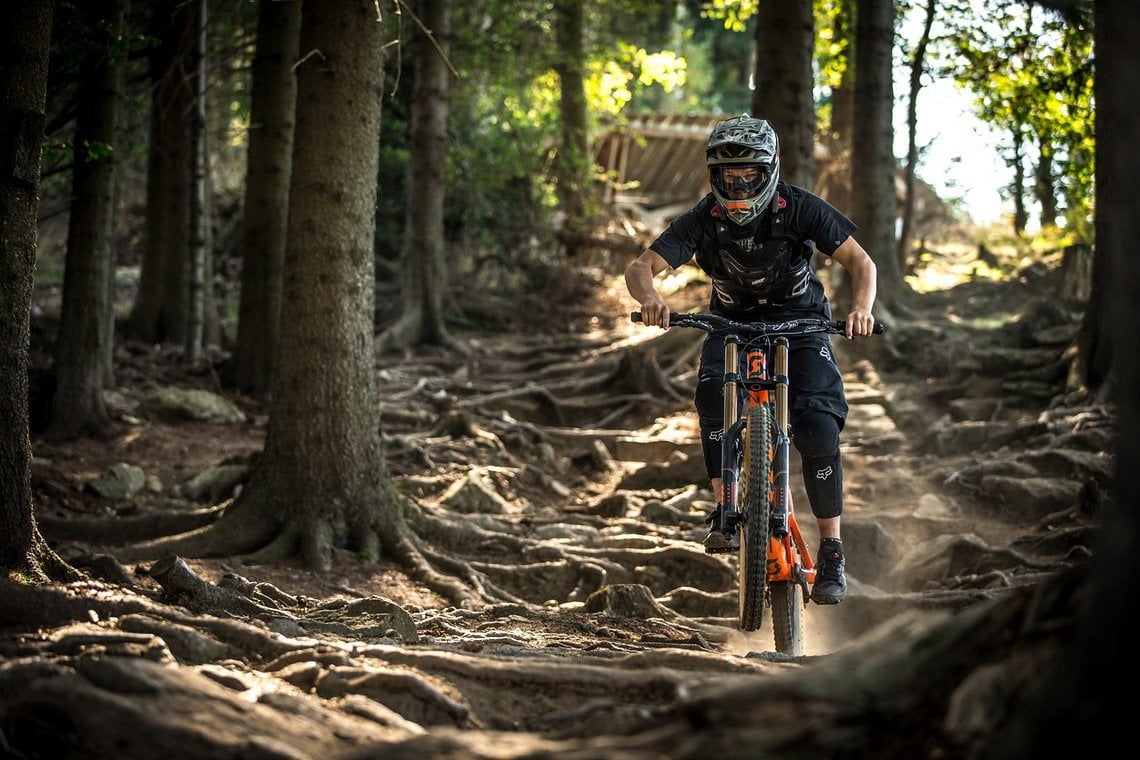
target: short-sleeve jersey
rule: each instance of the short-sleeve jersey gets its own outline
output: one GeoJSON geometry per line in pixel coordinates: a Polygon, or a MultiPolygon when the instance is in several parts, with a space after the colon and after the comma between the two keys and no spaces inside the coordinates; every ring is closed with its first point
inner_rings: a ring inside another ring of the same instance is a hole
{"type": "Polygon", "coordinates": [[[769,211],[749,225],[738,225],[724,218],[711,192],[689,210],[674,220],[650,247],[675,269],[694,259],[712,280],[710,310],[740,319],[766,319],[817,313],[830,318],[830,309],[822,285],[811,265],[814,248],[829,256],[858,228],[851,220],[821,198],[800,187],[779,183],[769,211]]]}

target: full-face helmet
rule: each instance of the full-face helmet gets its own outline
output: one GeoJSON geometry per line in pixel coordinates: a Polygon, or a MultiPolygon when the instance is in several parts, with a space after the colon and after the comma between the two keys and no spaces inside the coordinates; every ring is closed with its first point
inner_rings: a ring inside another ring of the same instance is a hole
{"type": "Polygon", "coordinates": [[[709,136],[706,153],[711,189],[725,215],[738,225],[744,225],[758,217],[768,206],[774,196],[779,176],[779,148],[777,135],[768,121],[754,118],[745,113],[739,116],[720,121],[714,127],[709,136]]]}

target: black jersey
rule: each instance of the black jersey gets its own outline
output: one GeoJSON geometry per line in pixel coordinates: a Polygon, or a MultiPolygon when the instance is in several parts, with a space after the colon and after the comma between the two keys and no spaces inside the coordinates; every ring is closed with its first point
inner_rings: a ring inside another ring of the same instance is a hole
{"type": "Polygon", "coordinates": [[[830,256],[857,228],[853,222],[824,200],[800,187],[779,183],[769,211],[749,225],[742,226],[725,219],[711,192],[692,208],[673,221],[650,247],[676,269],[693,259],[712,279],[710,310],[741,319],[777,318],[788,315],[816,313],[830,318],[830,309],[820,281],[811,266],[814,248],[830,256]]]}

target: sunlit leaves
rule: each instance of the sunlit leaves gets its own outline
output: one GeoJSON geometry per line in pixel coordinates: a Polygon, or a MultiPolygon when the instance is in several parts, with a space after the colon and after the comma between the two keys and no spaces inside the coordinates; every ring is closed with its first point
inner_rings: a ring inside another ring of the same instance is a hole
{"type": "Polygon", "coordinates": [[[645,87],[661,86],[667,94],[686,83],[687,65],[685,59],[670,51],[649,52],[645,49],[623,42],[618,42],[612,57],[595,59],[587,63],[586,95],[590,110],[596,114],[616,115],[632,100],[634,86],[645,87]]]}
{"type": "Polygon", "coordinates": [[[1054,191],[1063,201],[1062,208],[1067,226],[1089,228],[1093,190],[1093,91],[1092,36],[1089,29],[1067,23],[1063,17],[1026,3],[1007,0],[974,0],[943,15],[945,31],[940,49],[942,71],[973,92],[978,116],[1007,134],[1006,162],[1023,164],[1026,176],[1033,176],[1036,162],[1049,161],[1057,185],[1054,191]]]}
{"type": "Polygon", "coordinates": [[[702,10],[702,16],[708,18],[719,19],[723,21],[725,30],[735,32],[745,32],[747,19],[757,12],[758,0],[709,0],[702,10]]]}

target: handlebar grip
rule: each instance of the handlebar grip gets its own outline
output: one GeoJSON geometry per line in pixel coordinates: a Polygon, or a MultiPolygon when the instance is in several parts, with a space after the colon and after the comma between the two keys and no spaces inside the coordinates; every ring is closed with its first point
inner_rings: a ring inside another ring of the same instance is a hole
{"type": "Polygon", "coordinates": [[[642,315],[640,311],[631,312],[630,317],[631,321],[636,323],[642,321],[642,315]]]}
{"type": "MultiPolygon", "coordinates": [[[[884,334],[885,327],[883,323],[876,321],[871,332],[876,335],[880,335],[884,334]]],[[[841,332],[845,331],[845,326],[846,324],[844,320],[833,320],[831,323],[835,329],[841,332]]]]}

